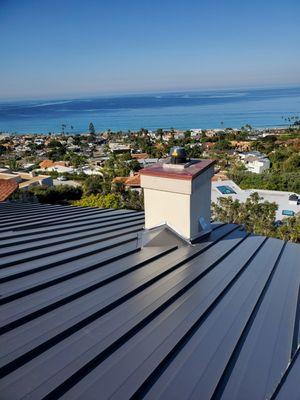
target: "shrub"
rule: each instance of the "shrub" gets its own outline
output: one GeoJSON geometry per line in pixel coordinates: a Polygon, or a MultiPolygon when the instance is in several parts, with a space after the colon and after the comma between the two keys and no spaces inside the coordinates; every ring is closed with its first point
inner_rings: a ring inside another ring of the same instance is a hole
{"type": "Polygon", "coordinates": [[[286,191],[300,193],[300,176],[299,172],[268,172],[261,174],[257,174],[249,172],[243,171],[230,171],[228,174],[229,178],[239,185],[243,189],[258,189],[273,190],[286,191]]]}
{"type": "Polygon", "coordinates": [[[49,187],[39,186],[33,187],[28,190],[28,192],[36,197],[39,203],[56,204],[63,204],[68,203],[72,201],[80,199],[82,195],[82,189],[79,187],[75,187],[68,185],[61,185],[57,186],[49,187]]]}
{"type": "Polygon", "coordinates": [[[278,207],[276,203],[271,203],[266,201],[262,202],[261,199],[257,193],[252,193],[246,201],[242,203],[238,200],[233,200],[232,197],[220,197],[217,203],[212,203],[212,212],[215,219],[223,222],[230,223],[242,224],[248,232],[252,232],[256,234],[288,240],[295,242],[300,242],[300,214],[283,220],[279,226],[275,222],[276,211],[278,207]]]}
{"type": "Polygon", "coordinates": [[[73,202],[73,206],[90,207],[111,208],[124,208],[125,204],[124,203],[121,195],[119,194],[115,194],[113,193],[105,195],[98,193],[100,194],[93,194],[84,197],[80,200],[73,202]]]}
{"type": "Polygon", "coordinates": [[[122,194],[120,193],[100,194],[100,193],[82,197],[81,200],[76,201],[72,203],[74,206],[89,207],[112,208],[120,209],[123,208],[137,210],[143,210],[143,195],[135,191],[128,191],[122,194]]]}

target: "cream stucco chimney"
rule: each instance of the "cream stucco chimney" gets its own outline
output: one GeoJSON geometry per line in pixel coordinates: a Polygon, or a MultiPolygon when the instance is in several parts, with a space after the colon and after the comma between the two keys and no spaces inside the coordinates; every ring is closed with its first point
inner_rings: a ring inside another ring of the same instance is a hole
{"type": "Polygon", "coordinates": [[[206,232],[210,231],[211,205],[211,181],[214,171],[214,160],[193,160],[186,162],[181,159],[179,163],[169,161],[155,164],[140,171],[141,179],[141,185],[144,190],[145,220],[145,229],[151,229],[165,224],[186,240],[192,241],[206,232]]]}

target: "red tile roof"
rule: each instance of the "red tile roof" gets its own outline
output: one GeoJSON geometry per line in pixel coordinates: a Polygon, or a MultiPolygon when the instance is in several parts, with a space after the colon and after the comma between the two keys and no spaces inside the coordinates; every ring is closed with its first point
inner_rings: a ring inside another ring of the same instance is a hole
{"type": "Polygon", "coordinates": [[[0,179],[0,202],[4,201],[9,198],[9,197],[18,187],[18,185],[14,180],[0,179]]]}
{"type": "Polygon", "coordinates": [[[54,164],[52,160],[44,160],[39,164],[40,168],[45,168],[45,169],[51,166],[53,166],[53,164],[54,164]]]}
{"type": "Polygon", "coordinates": [[[126,186],[139,187],[140,185],[140,175],[138,174],[133,175],[135,176],[123,177],[115,177],[112,182],[115,183],[122,183],[126,186]]]}
{"type": "Polygon", "coordinates": [[[112,183],[123,183],[125,184],[127,177],[115,177],[112,181],[112,183]]]}
{"type": "Polygon", "coordinates": [[[131,154],[131,157],[134,159],[144,159],[149,158],[149,155],[146,153],[139,153],[135,154],[131,154]]]}
{"type": "Polygon", "coordinates": [[[212,178],[211,181],[218,181],[227,180],[229,179],[227,175],[223,173],[219,173],[215,174],[212,178]]]}
{"type": "Polygon", "coordinates": [[[66,166],[66,162],[62,161],[53,162],[52,160],[44,160],[39,164],[40,168],[41,168],[45,169],[53,166],[66,166]]]}
{"type": "Polygon", "coordinates": [[[125,184],[128,186],[139,187],[140,185],[140,175],[138,174],[135,175],[127,178],[125,184]]]}

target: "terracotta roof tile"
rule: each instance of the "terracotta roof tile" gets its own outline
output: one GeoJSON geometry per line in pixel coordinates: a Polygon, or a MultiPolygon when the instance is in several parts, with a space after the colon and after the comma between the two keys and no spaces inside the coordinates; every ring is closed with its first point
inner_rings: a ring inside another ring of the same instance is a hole
{"type": "Polygon", "coordinates": [[[136,175],[128,177],[126,180],[125,184],[128,186],[140,186],[140,176],[141,175],[137,174],[136,175]]]}
{"type": "Polygon", "coordinates": [[[39,164],[40,168],[41,168],[45,169],[53,166],[66,166],[66,162],[62,161],[53,162],[52,160],[44,160],[39,164]]]}
{"type": "Polygon", "coordinates": [[[139,153],[135,154],[131,154],[131,157],[134,159],[144,159],[149,158],[149,155],[146,153],[139,153]]]}
{"type": "Polygon", "coordinates": [[[140,176],[139,174],[135,174],[137,175],[126,177],[115,177],[112,182],[115,183],[122,183],[126,185],[127,186],[132,186],[137,187],[135,186],[140,186],[140,176]]]}
{"type": "Polygon", "coordinates": [[[4,201],[9,198],[10,195],[18,188],[18,184],[14,181],[12,180],[0,179],[0,202],[4,201]]]}
{"type": "Polygon", "coordinates": [[[212,178],[211,181],[218,181],[227,180],[229,179],[227,175],[223,173],[219,173],[215,174],[212,178]]]}
{"type": "Polygon", "coordinates": [[[44,160],[39,164],[40,168],[47,168],[53,165],[54,164],[53,161],[49,160],[44,160]]]}
{"type": "Polygon", "coordinates": [[[112,181],[112,183],[123,183],[125,184],[127,177],[115,177],[112,181]]]}

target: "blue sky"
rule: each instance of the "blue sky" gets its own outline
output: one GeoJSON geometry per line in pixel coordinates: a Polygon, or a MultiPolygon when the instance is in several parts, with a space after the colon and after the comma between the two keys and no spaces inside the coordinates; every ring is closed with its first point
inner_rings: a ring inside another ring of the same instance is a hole
{"type": "Polygon", "coordinates": [[[140,91],[179,90],[192,90],[214,88],[291,85],[300,84],[300,0],[118,0],[0,0],[0,99],[31,98],[54,98],[140,91]]]}

